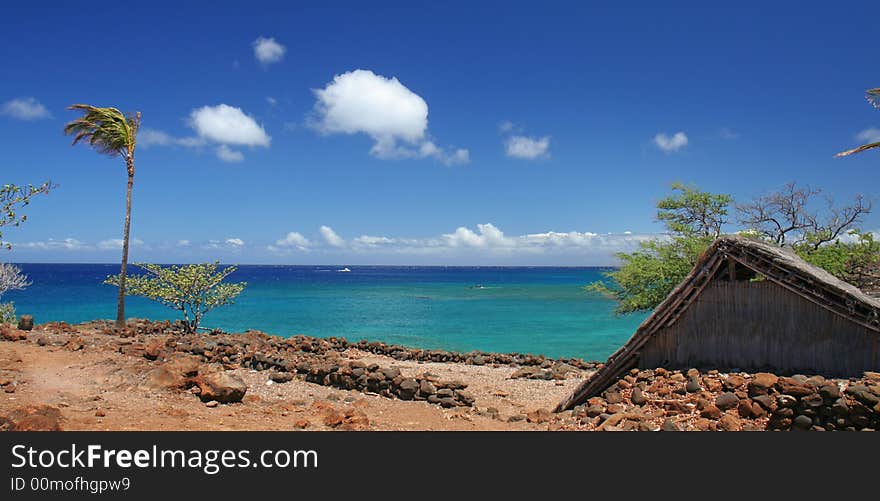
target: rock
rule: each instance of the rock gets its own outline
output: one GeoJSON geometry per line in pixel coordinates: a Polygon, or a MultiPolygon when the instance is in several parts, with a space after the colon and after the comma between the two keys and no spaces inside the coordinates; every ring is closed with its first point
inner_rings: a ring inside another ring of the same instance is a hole
{"type": "Polygon", "coordinates": [[[270,375],[270,380],[276,383],[283,383],[290,382],[294,377],[292,373],[288,372],[283,372],[273,371],[270,375]]]}
{"type": "Polygon", "coordinates": [[[700,411],[700,416],[704,418],[711,419],[716,419],[721,418],[722,412],[716,405],[710,405],[700,411]]]}
{"type": "Polygon", "coordinates": [[[741,399],[737,407],[737,411],[740,416],[747,419],[755,416],[754,407],[762,408],[758,405],[753,403],[747,399],[741,399]]]}
{"type": "MultiPolygon", "coordinates": [[[[56,407],[45,405],[32,405],[15,409],[6,417],[5,421],[5,425],[9,431],[61,431],[61,411],[56,407]]],[[[4,422],[0,417],[0,423],[4,422]]],[[[4,428],[0,425],[0,431],[4,428]]]]}
{"type": "Polygon", "coordinates": [[[727,410],[732,409],[737,407],[739,403],[739,399],[734,393],[730,392],[725,392],[716,397],[715,404],[720,410],[727,410]]]}
{"type": "Polygon", "coordinates": [[[34,320],[32,315],[26,315],[28,314],[19,316],[18,327],[19,330],[28,331],[32,330],[34,326],[34,320]]]}
{"type": "Polygon", "coordinates": [[[739,418],[731,414],[724,414],[720,419],[718,424],[721,429],[725,431],[742,431],[742,424],[739,418]]]}
{"type": "Polygon", "coordinates": [[[694,393],[698,392],[702,390],[702,386],[698,377],[693,377],[688,380],[686,387],[686,391],[689,393],[694,393]]]}
{"type": "Polygon", "coordinates": [[[215,400],[212,400],[205,403],[205,405],[206,407],[213,408],[217,407],[219,404],[220,403],[215,400]]]}
{"type": "Polygon", "coordinates": [[[880,403],[880,397],[872,393],[867,386],[863,384],[855,384],[846,388],[845,393],[851,396],[868,407],[872,407],[878,403],[880,403]]]}
{"type": "Polygon", "coordinates": [[[23,341],[27,339],[27,335],[26,331],[15,328],[8,324],[2,324],[0,327],[0,337],[8,341],[23,341]]]}
{"type": "Polygon", "coordinates": [[[604,406],[598,405],[591,405],[587,408],[586,413],[588,417],[595,417],[605,412],[604,406]]]}
{"type": "Polygon", "coordinates": [[[437,393],[437,388],[430,382],[426,380],[421,380],[419,388],[419,393],[424,396],[433,395],[437,393]]]}
{"type": "Polygon", "coordinates": [[[797,406],[797,400],[794,396],[786,394],[782,394],[777,397],[777,405],[781,407],[791,408],[797,406]]]}
{"type": "Polygon", "coordinates": [[[84,349],[84,342],[83,338],[77,335],[73,334],[69,336],[69,338],[64,346],[67,350],[72,351],[78,351],[84,349]]]}
{"type": "Polygon", "coordinates": [[[610,404],[614,404],[622,402],[623,398],[619,392],[613,391],[606,391],[604,395],[605,400],[610,404]]]}
{"type": "Polygon", "coordinates": [[[145,343],[144,348],[144,357],[150,360],[155,360],[160,357],[165,348],[165,344],[164,339],[153,338],[145,343]]]}
{"type": "Polygon", "coordinates": [[[775,386],[779,379],[776,375],[768,373],[757,373],[748,384],[748,390],[749,396],[768,395],[769,390],[775,386]]]}
{"type": "Polygon", "coordinates": [[[840,391],[838,385],[835,383],[827,383],[818,388],[818,392],[820,396],[827,400],[831,401],[835,400],[840,397],[840,391]]]}
{"type": "Polygon", "coordinates": [[[681,430],[672,419],[666,419],[662,425],[661,428],[662,431],[681,431],[681,430]]]}
{"type": "Polygon", "coordinates": [[[757,395],[752,398],[752,400],[760,405],[764,409],[771,412],[776,408],[776,403],[774,399],[768,395],[757,395]]]}
{"type": "Polygon", "coordinates": [[[804,397],[814,392],[813,388],[798,379],[785,377],[779,379],[776,385],[780,392],[795,397],[804,397]]]}
{"type": "Polygon", "coordinates": [[[467,406],[472,406],[475,401],[475,397],[471,393],[464,390],[454,390],[455,397],[458,401],[467,406]]]}
{"type": "Polygon", "coordinates": [[[736,374],[732,374],[723,380],[723,387],[728,391],[733,391],[740,388],[745,385],[745,378],[736,374]]]}
{"type": "Polygon", "coordinates": [[[482,355],[478,355],[472,358],[472,364],[475,365],[480,366],[485,365],[486,361],[485,359],[482,355]]]}
{"type": "Polygon", "coordinates": [[[637,387],[632,390],[631,399],[632,403],[639,406],[643,406],[647,403],[647,399],[644,394],[640,388],[637,387]]]}
{"type": "Polygon", "coordinates": [[[401,381],[398,387],[397,393],[399,397],[404,400],[412,400],[419,388],[419,383],[416,379],[412,378],[406,378],[401,381]]]}
{"type": "Polygon", "coordinates": [[[297,420],[294,424],[294,427],[300,429],[304,429],[308,428],[311,424],[308,420],[304,419],[299,419],[301,420],[297,420]]]}
{"type": "Polygon", "coordinates": [[[552,413],[546,409],[537,409],[530,412],[526,414],[527,421],[531,423],[544,423],[551,420],[552,416],[552,413]]]}
{"type": "Polygon", "coordinates": [[[198,376],[195,381],[201,390],[200,397],[203,401],[214,400],[223,403],[231,403],[241,401],[247,391],[247,387],[243,380],[238,376],[225,372],[216,372],[198,376]]]}
{"type": "Polygon", "coordinates": [[[792,420],[792,429],[796,430],[805,431],[810,429],[813,426],[812,419],[804,415],[799,415],[792,420]]]}
{"type": "Polygon", "coordinates": [[[521,414],[515,414],[510,416],[507,420],[509,422],[514,422],[523,421],[527,419],[527,415],[519,413],[521,414]]]}

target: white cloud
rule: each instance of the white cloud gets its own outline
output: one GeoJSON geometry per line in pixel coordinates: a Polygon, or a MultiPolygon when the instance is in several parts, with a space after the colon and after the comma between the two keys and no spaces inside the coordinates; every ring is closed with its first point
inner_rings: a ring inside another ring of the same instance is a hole
{"type": "Polygon", "coordinates": [[[205,141],[197,137],[182,137],[180,138],[174,137],[163,131],[149,128],[143,128],[138,131],[138,145],[147,148],[153,146],[171,146],[196,147],[204,145],[205,141]]]}
{"type": "Polygon", "coordinates": [[[50,118],[51,114],[45,106],[33,97],[23,97],[9,100],[0,107],[0,114],[6,115],[21,120],[32,121],[41,119],[50,118]]]}
{"type": "Polygon", "coordinates": [[[244,155],[240,151],[236,151],[231,149],[225,144],[221,144],[216,150],[216,154],[219,159],[225,162],[232,163],[237,163],[243,161],[244,155]]]}
{"type": "Polygon", "coordinates": [[[345,245],[345,241],[331,228],[328,226],[320,226],[320,232],[326,243],[334,247],[341,247],[345,245]]]}
{"type": "MultiPolygon", "coordinates": [[[[123,239],[107,239],[101,241],[97,244],[97,248],[101,250],[121,250],[123,246],[123,239]]],[[[129,243],[131,247],[144,245],[144,241],[139,239],[131,239],[129,243]]]]}
{"type": "Polygon", "coordinates": [[[255,58],[263,65],[267,65],[281,61],[286,53],[286,48],[271,37],[267,38],[263,37],[258,37],[252,44],[255,58]]]}
{"type": "Polygon", "coordinates": [[[524,159],[535,159],[549,156],[550,137],[546,136],[538,138],[523,136],[512,136],[506,140],[505,145],[506,155],[510,157],[524,159]]]}
{"type": "Polygon", "coordinates": [[[277,99],[273,98],[275,97],[267,96],[266,99],[267,102],[270,106],[275,107],[278,103],[277,99]]]}
{"type": "Polygon", "coordinates": [[[276,252],[293,249],[296,249],[302,251],[308,251],[308,249],[313,243],[299,232],[289,232],[284,238],[276,241],[275,244],[268,247],[271,251],[276,252]]]}
{"type": "Polygon", "coordinates": [[[225,244],[230,245],[236,247],[240,247],[245,245],[245,243],[242,239],[238,238],[229,238],[225,240],[225,244]]]}
{"type": "Polygon", "coordinates": [[[428,136],[428,105],[424,99],[406,87],[395,77],[387,78],[367,70],[359,69],[338,75],[322,89],[315,89],[316,102],[310,124],[315,129],[325,134],[366,134],[375,141],[369,153],[381,159],[420,158],[432,158],[449,165],[469,162],[469,152],[463,148],[449,152],[437,146],[428,136]]]}
{"type": "Polygon", "coordinates": [[[688,138],[684,132],[677,132],[671,137],[664,133],[658,133],[653,140],[656,146],[666,153],[674,152],[680,150],[688,144],[688,138]]]}
{"type": "Polygon", "coordinates": [[[880,129],[876,128],[868,128],[858,133],[856,137],[859,141],[863,142],[868,143],[880,142],[880,129]]]}
{"type": "Polygon", "coordinates": [[[43,250],[68,250],[72,251],[81,250],[86,250],[92,247],[74,238],[66,238],[62,240],[58,240],[50,238],[46,241],[25,242],[23,243],[13,244],[13,248],[17,248],[43,250]]]}
{"type": "Polygon", "coordinates": [[[272,138],[267,135],[264,129],[250,116],[244,113],[242,109],[224,104],[213,106],[206,106],[192,111],[190,115],[190,125],[200,137],[217,143],[231,145],[269,147],[272,138]]]}
{"type": "Polygon", "coordinates": [[[180,247],[189,247],[191,244],[190,240],[182,239],[177,242],[177,246],[180,247]]]}

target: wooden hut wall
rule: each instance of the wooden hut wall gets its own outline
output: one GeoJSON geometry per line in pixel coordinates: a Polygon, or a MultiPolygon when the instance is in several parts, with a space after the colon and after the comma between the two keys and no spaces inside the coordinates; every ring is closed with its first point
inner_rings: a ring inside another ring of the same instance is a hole
{"type": "Polygon", "coordinates": [[[849,376],[867,370],[880,370],[880,333],[855,324],[769,281],[731,281],[713,280],[672,326],[661,328],[641,350],[639,364],[643,368],[665,367],[672,368],[705,367],[750,370],[772,368],[777,371],[799,372],[849,376]]]}

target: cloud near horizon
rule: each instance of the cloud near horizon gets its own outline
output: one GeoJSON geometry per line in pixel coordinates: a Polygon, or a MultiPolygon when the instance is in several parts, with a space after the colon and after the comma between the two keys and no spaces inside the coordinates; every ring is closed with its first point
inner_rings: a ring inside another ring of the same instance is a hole
{"type": "Polygon", "coordinates": [[[470,161],[469,151],[465,149],[443,148],[437,146],[428,134],[428,105],[423,98],[406,87],[395,77],[387,78],[368,70],[359,69],[337,75],[324,88],[313,90],[316,100],[312,115],[308,121],[311,127],[324,134],[365,134],[375,141],[369,153],[379,159],[432,158],[446,165],[464,164],[470,161]]]}

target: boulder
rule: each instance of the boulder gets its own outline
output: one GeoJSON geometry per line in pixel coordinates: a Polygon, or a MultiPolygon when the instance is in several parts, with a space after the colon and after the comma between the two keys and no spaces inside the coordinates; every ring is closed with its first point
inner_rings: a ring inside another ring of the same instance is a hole
{"type": "Polygon", "coordinates": [[[647,403],[647,399],[643,392],[640,388],[637,387],[632,390],[631,399],[632,403],[639,406],[643,406],[647,403]]]}
{"type": "Polygon", "coordinates": [[[22,315],[19,317],[18,326],[18,330],[28,331],[32,330],[34,326],[34,319],[32,315],[22,315]]]}
{"type": "Polygon", "coordinates": [[[231,403],[241,401],[247,390],[247,386],[242,379],[235,375],[224,371],[222,372],[216,372],[198,376],[195,381],[201,391],[199,396],[204,401],[215,400],[222,403],[231,403]]]}
{"type": "Polygon", "coordinates": [[[750,396],[766,395],[776,384],[779,378],[775,375],[770,373],[758,373],[754,375],[754,377],[748,384],[748,391],[750,396]]]}
{"type": "Polygon", "coordinates": [[[23,330],[17,329],[8,324],[0,324],[0,337],[8,341],[22,341],[27,339],[27,332],[23,330]]]}
{"type": "Polygon", "coordinates": [[[727,410],[735,408],[739,405],[739,399],[734,393],[730,392],[725,392],[716,397],[715,404],[720,410],[727,410]]]}
{"type": "Polygon", "coordinates": [[[5,429],[9,431],[61,431],[61,412],[58,408],[47,405],[29,405],[31,406],[21,407],[14,410],[5,418],[0,417],[0,431],[5,429]]]}

